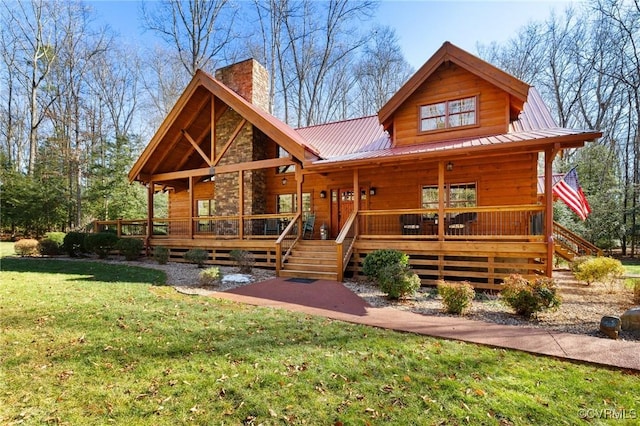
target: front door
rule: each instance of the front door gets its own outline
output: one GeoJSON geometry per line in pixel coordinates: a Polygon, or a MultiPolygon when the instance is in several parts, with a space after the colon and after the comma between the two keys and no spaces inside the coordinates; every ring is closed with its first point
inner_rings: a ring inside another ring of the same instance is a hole
{"type": "MultiPolygon", "coordinates": [[[[342,189],[331,189],[331,210],[332,214],[331,227],[331,237],[336,238],[354,209],[354,192],[352,188],[346,188],[342,189]]],[[[362,194],[360,204],[360,209],[366,209],[366,196],[367,192],[362,187],[361,192],[362,194]]]]}

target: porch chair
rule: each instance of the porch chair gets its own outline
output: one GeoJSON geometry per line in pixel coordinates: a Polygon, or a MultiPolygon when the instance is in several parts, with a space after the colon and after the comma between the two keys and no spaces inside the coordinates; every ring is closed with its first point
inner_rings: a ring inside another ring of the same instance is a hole
{"type": "Polygon", "coordinates": [[[302,239],[306,238],[307,233],[309,233],[309,236],[312,237],[314,232],[315,214],[309,214],[305,220],[303,224],[302,235],[302,239]]]}
{"type": "Polygon", "coordinates": [[[402,228],[402,235],[416,235],[421,234],[422,228],[422,215],[418,214],[403,214],[400,216],[400,220],[402,228]]]}
{"type": "Polygon", "coordinates": [[[264,228],[264,235],[276,235],[280,234],[279,220],[277,219],[265,219],[264,228]]]}

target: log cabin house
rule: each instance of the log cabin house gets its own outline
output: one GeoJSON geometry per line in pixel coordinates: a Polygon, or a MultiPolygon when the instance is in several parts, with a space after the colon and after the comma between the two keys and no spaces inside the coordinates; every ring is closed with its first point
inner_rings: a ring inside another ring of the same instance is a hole
{"type": "Polygon", "coordinates": [[[554,224],[552,205],[552,161],[561,151],[580,147],[601,135],[598,131],[558,128],[536,89],[446,41],[442,46],[379,111],[378,115],[295,129],[266,112],[268,104],[268,76],[266,70],[252,59],[217,70],[214,76],[198,71],[129,173],[129,178],[148,187],[148,219],[96,223],[96,230],[116,226],[119,236],[144,237],[148,248],[167,246],[172,260],[181,260],[184,252],[194,247],[208,250],[210,263],[230,264],[229,251],[239,249],[253,252],[257,266],[275,268],[278,275],[342,280],[345,274],[358,274],[365,254],[380,248],[396,248],[409,254],[412,268],[428,286],[440,279],[471,282],[478,288],[499,288],[502,278],[511,273],[551,276],[554,254],[598,250],[554,224]],[[153,199],[158,191],[168,191],[169,213],[165,219],[154,216],[153,199]],[[544,194],[537,193],[539,169],[543,169],[544,194]]]}

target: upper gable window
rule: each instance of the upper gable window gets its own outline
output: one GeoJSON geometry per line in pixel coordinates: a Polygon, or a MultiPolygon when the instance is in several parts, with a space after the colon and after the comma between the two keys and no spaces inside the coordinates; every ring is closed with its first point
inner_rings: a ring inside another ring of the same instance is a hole
{"type": "Polygon", "coordinates": [[[477,100],[475,96],[465,98],[447,101],[426,105],[420,107],[420,131],[425,132],[474,125],[476,124],[476,116],[477,100]]]}

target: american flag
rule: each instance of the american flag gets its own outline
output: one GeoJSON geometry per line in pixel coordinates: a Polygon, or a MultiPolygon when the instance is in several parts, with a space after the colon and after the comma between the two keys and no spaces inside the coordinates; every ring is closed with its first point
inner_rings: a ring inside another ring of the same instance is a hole
{"type": "Polygon", "coordinates": [[[572,210],[583,220],[585,220],[591,211],[591,209],[584,193],[579,183],[576,168],[574,167],[560,180],[553,186],[553,193],[557,196],[572,210]]]}

